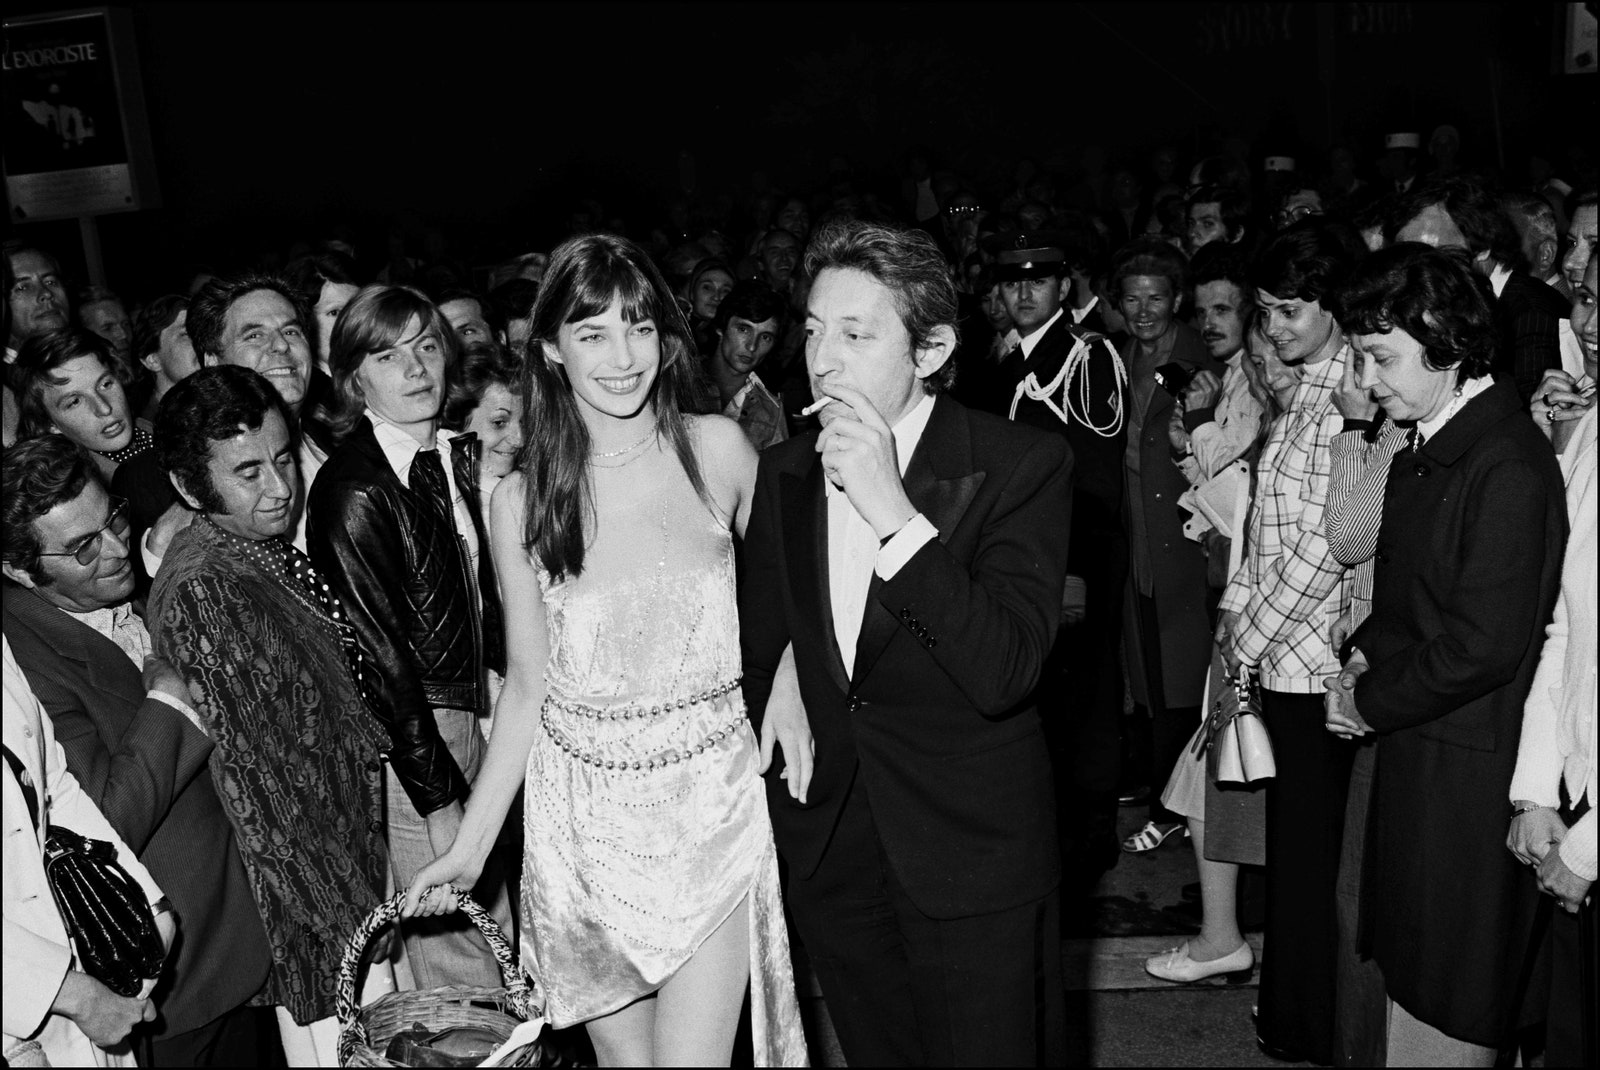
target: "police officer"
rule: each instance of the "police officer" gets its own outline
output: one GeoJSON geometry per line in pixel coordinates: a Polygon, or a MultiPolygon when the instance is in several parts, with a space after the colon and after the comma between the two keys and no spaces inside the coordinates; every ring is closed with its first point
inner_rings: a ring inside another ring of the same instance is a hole
{"type": "Polygon", "coordinates": [[[1001,365],[1009,418],[1063,434],[1072,449],[1075,482],[1062,633],[1055,649],[1055,669],[1041,686],[1057,689],[1041,706],[1055,705],[1056,716],[1044,718],[1056,758],[1060,824],[1070,879],[1079,878],[1084,892],[1119,857],[1115,830],[1120,749],[1118,729],[1124,694],[1120,632],[1128,553],[1122,519],[1125,377],[1119,357],[1103,336],[1078,324],[1066,302],[1069,291],[1069,237],[1054,233],[993,235],[990,240],[1002,297],[1020,340],[1001,365]]]}

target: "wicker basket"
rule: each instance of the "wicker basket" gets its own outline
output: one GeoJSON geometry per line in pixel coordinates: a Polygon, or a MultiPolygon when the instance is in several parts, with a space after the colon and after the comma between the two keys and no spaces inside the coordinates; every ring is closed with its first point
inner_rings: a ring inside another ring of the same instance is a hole
{"type": "MultiPolygon", "coordinates": [[[[397,1067],[407,1065],[387,1059],[383,1053],[390,1040],[419,1021],[432,1031],[468,1025],[497,1033],[502,1041],[535,1012],[533,993],[516,966],[511,949],[496,922],[467,894],[452,886],[462,910],[482,932],[495,957],[506,984],[503,988],[457,986],[386,994],[365,1008],[356,1006],[356,980],[362,953],[378,929],[397,920],[406,894],[401,892],[375,908],[351,937],[342,960],[336,995],[336,1011],[340,1027],[337,1052],[341,1067],[397,1067]]],[[[536,1042],[518,1049],[498,1065],[513,1067],[541,1066],[544,1045],[536,1042]]]]}

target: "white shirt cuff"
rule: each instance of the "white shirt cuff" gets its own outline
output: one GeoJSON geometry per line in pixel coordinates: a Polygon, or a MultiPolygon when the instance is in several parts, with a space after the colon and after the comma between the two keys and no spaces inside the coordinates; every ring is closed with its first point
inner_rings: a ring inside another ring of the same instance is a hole
{"type": "Polygon", "coordinates": [[[199,716],[188,704],[167,692],[158,689],[149,691],[148,697],[164,702],[179,712],[198,730],[203,734],[208,734],[204,725],[199,716]]]}
{"type": "Polygon", "coordinates": [[[150,550],[148,540],[151,532],[147,530],[144,535],[139,541],[139,548],[142,562],[145,568],[147,576],[153,578],[159,570],[163,560],[163,556],[158,556],[150,550]]]}
{"type": "Polygon", "coordinates": [[[914,516],[878,550],[875,569],[879,577],[886,581],[892,579],[898,572],[928,541],[937,538],[938,531],[923,514],[919,513],[914,516]]]}
{"type": "Polygon", "coordinates": [[[1562,861],[1575,876],[1593,883],[1600,868],[1597,864],[1595,811],[1591,809],[1575,823],[1557,848],[1562,861]]]}

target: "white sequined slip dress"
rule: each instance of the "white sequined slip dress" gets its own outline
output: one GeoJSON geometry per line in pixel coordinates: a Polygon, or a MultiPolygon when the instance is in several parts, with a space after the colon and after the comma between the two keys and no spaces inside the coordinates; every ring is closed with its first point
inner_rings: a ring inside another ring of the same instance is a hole
{"type": "Polygon", "coordinates": [[[748,895],[754,1047],[757,1065],[806,1065],[765,791],[758,775],[759,750],[738,685],[741,669],[733,548],[728,529],[700,499],[670,451],[647,493],[606,494],[605,471],[595,472],[598,514],[581,575],[556,581],[538,571],[551,639],[546,698],[527,765],[521,949],[524,967],[539,983],[551,1022],[560,1028],[610,1013],[660,988],[748,895]]]}

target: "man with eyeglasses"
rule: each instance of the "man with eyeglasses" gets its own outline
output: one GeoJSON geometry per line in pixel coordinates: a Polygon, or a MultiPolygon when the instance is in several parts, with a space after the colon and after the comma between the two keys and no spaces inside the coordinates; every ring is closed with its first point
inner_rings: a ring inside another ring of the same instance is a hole
{"type": "Polygon", "coordinates": [[[156,1001],[162,1016],[135,1040],[144,1045],[145,1065],[257,1065],[275,1040],[275,1031],[258,1029],[258,1013],[245,1006],[265,984],[271,955],[229,821],[206,772],[213,745],[192,708],[188,685],[169,663],[152,655],[150,636],[129,601],[134,585],[127,501],[110,495],[76,447],[60,435],[48,435],[9,447],[0,460],[0,570],[4,633],[29,683],[50,716],[69,769],[166,892],[184,937],[164,969],[156,1001]]]}

